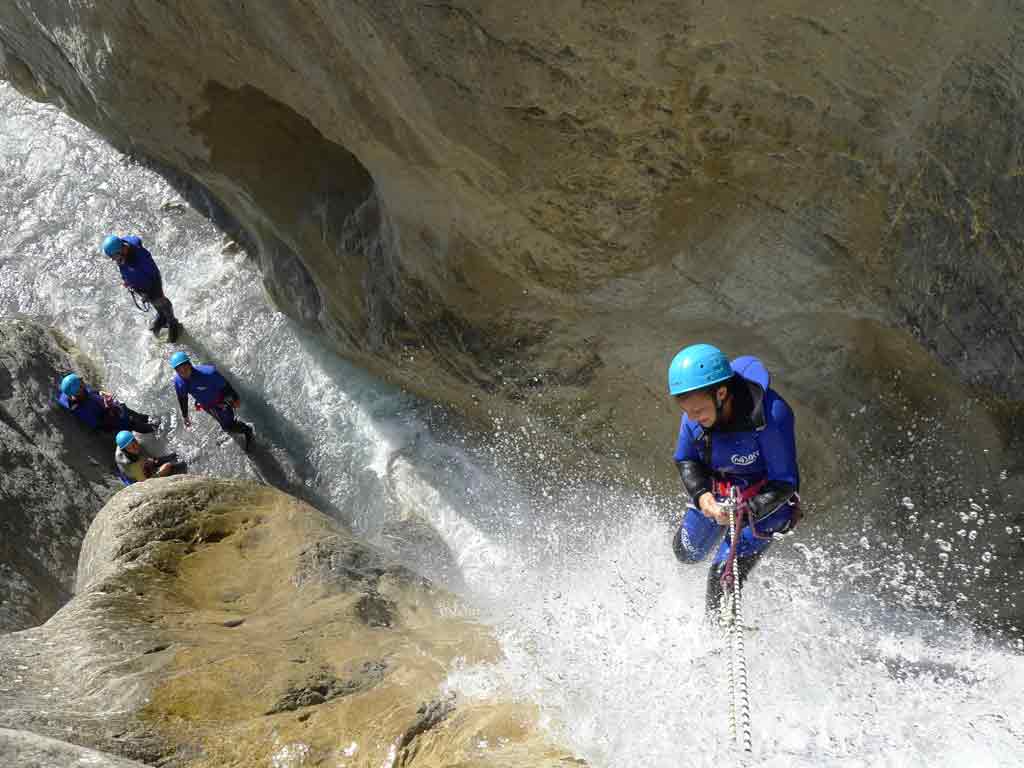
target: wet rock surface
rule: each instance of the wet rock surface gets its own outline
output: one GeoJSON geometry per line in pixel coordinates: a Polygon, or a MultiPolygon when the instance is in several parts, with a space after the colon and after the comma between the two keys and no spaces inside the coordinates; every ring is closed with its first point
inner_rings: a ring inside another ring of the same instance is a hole
{"type": "Polygon", "coordinates": [[[70,341],[39,325],[22,321],[1,321],[0,326],[0,516],[0,632],[19,630],[42,623],[72,595],[80,544],[94,515],[120,484],[113,476],[110,435],[91,433],[52,400],[62,375],[92,365],[78,355],[70,341]]]}
{"type": "MultiPolygon", "coordinates": [[[[0,728],[30,733],[24,738],[71,740],[61,754],[83,747],[157,766],[262,765],[300,753],[312,763],[336,759],[354,743],[365,763],[439,766],[470,757],[479,765],[556,765],[570,756],[541,737],[532,708],[515,704],[457,699],[439,694],[452,664],[493,660],[498,649],[482,627],[461,619],[455,599],[355,541],[340,525],[292,497],[253,483],[175,476],[126,487],[99,512],[83,543],[75,597],[42,627],[0,636],[0,728]],[[478,755],[471,734],[503,733],[502,744],[478,755]],[[386,620],[368,620],[357,607],[368,599],[387,608],[386,620]]],[[[23,747],[0,729],[0,756],[23,747]]]]}
{"type": "Polygon", "coordinates": [[[383,679],[388,665],[382,661],[367,661],[351,676],[344,680],[337,678],[327,669],[320,670],[303,683],[289,689],[277,704],[265,713],[270,715],[322,704],[339,696],[344,696],[368,689],[383,679]]]}

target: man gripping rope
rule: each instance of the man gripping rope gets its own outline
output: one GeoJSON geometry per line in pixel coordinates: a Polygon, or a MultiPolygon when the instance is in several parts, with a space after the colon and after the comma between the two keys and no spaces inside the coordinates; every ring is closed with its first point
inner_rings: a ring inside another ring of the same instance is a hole
{"type": "MultiPolygon", "coordinates": [[[[673,550],[680,562],[693,563],[702,560],[723,535],[730,520],[725,502],[732,499],[746,505],[745,523],[738,536],[734,567],[741,582],[772,543],[772,534],[790,531],[799,517],[799,480],[793,414],[787,402],[769,386],[769,373],[758,358],[746,356],[730,361],[719,349],[706,343],[683,348],[671,362],[668,373],[669,392],[683,412],[675,459],[689,502],[681,525],[673,540],[673,550]]],[[[710,613],[719,609],[723,592],[721,577],[732,547],[727,535],[718,548],[708,574],[706,606],[710,613]]]]}
{"type": "Polygon", "coordinates": [[[197,409],[208,412],[226,432],[243,434],[245,438],[244,450],[249,450],[254,433],[253,428],[249,425],[236,419],[235,411],[240,405],[240,398],[232,386],[216,369],[213,365],[193,365],[187,353],[179,351],[170,356],[170,364],[175,371],[173,381],[183,419],[186,427],[192,427],[188,409],[188,394],[192,395],[197,409]]]}
{"type": "Polygon", "coordinates": [[[124,284],[133,294],[152,306],[156,312],[156,317],[149,329],[157,336],[164,327],[168,328],[168,341],[174,343],[177,339],[181,325],[175,317],[171,301],[164,296],[161,274],[149,251],[142,246],[141,238],[135,235],[130,235],[123,238],[110,234],[103,241],[101,250],[117,264],[124,284]]]}

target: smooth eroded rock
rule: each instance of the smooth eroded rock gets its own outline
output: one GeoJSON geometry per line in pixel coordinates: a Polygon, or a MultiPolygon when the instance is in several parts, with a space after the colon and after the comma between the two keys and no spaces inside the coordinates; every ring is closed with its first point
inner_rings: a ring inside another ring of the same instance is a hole
{"type": "Polygon", "coordinates": [[[502,701],[468,701],[446,690],[445,679],[454,666],[494,661],[498,645],[485,629],[469,620],[454,598],[355,539],[337,523],[298,500],[264,485],[187,476],[151,480],[125,488],[101,510],[83,542],[76,596],[42,627],[0,637],[0,726],[76,741],[78,745],[146,762],[174,766],[265,765],[294,758],[332,762],[359,753],[359,765],[442,766],[469,759],[474,765],[538,766],[563,764],[573,756],[549,742],[537,725],[532,707],[502,701]]]}
{"type": "Polygon", "coordinates": [[[319,2],[249,7],[205,2],[182,14],[156,2],[135,3],[129,12],[43,0],[0,8],[0,69],[23,93],[55,103],[120,146],[151,157],[211,190],[247,233],[273,296],[285,311],[327,337],[341,353],[396,381],[483,419],[504,411],[539,416],[611,466],[671,481],[669,454],[674,428],[663,406],[665,365],[680,346],[702,338],[717,341],[733,354],[762,354],[797,404],[814,417],[800,420],[811,470],[824,472],[816,395],[823,390],[842,409],[858,408],[872,391],[872,367],[840,380],[835,373],[870,355],[875,336],[925,349],[965,383],[1020,398],[1022,272],[1019,174],[1022,74],[1013,62],[1024,28],[1021,9],[1004,4],[964,13],[952,0],[902,1],[852,11],[847,3],[774,0],[724,14],[713,4],[570,2],[514,11],[481,3],[417,5],[398,0],[341,8],[319,2]]]}

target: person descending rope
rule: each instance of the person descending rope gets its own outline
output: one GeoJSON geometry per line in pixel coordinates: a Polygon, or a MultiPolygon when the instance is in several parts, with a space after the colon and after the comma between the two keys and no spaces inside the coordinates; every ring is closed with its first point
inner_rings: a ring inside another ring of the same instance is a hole
{"type": "Polygon", "coordinates": [[[253,427],[236,419],[235,411],[240,405],[240,398],[232,386],[216,369],[213,365],[193,365],[187,353],[179,351],[170,356],[170,364],[175,371],[173,381],[185,426],[191,428],[191,422],[188,411],[188,394],[192,395],[197,409],[209,412],[225,432],[245,434],[245,451],[249,450],[254,434],[253,427]]]}
{"type": "Polygon", "coordinates": [[[90,429],[111,433],[120,430],[132,430],[143,434],[153,432],[157,426],[150,416],[135,411],[117,400],[112,394],[92,389],[74,372],[63,377],[60,384],[60,393],[57,399],[59,405],[73,414],[90,429]]]}
{"type": "Polygon", "coordinates": [[[164,477],[176,474],[183,474],[187,472],[187,463],[177,461],[177,455],[173,453],[159,457],[150,457],[131,431],[123,430],[116,434],[115,464],[120,478],[126,486],[154,477],[164,477]]]}
{"type": "Polygon", "coordinates": [[[673,359],[668,370],[668,390],[683,413],[677,447],[674,458],[689,500],[681,525],[673,538],[673,551],[680,562],[693,563],[703,560],[729,524],[729,501],[733,503],[740,533],[734,548],[728,534],[715,553],[707,578],[706,610],[714,615],[721,606],[724,580],[732,579],[734,569],[740,584],[772,543],[772,534],[791,531],[799,517],[799,476],[792,409],[770,386],[769,373],[759,359],[747,355],[731,361],[717,348],[706,343],[684,347],[673,359]]]}
{"type": "Polygon", "coordinates": [[[130,235],[123,238],[109,234],[102,242],[102,251],[117,264],[125,287],[129,289],[138,307],[145,311],[150,304],[156,310],[156,317],[149,329],[157,336],[164,327],[168,328],[168,341],[174,343],[177,339],[180,329],[180,324],[174,314],[171,302],[164,294],[161,274],[149,251],[143,247],[141,238],[135,235],[130,235]],[[144,303],[138,304],[139,298],[144,303]]]}

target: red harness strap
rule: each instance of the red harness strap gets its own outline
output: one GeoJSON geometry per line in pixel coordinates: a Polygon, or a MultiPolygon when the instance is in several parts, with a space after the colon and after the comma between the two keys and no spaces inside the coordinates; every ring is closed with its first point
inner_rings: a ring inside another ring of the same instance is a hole
{"type": "Polygon", "coordinates": [[[731,589],[734,581],[734,566],[740,534],[744,526],[744,516],[748,518],[748,524],[754,538],[759,539],[766,538],[757,532],[752,515],[749,514],[749,508],[747,501],[755,496],[767,482],[766,477],[746,487],[741,488],[727,480],[715,480],[713,484],[716,496],[728,498],[735,506],[736,532],[734,536],[730,530],[730,550],[721,575],[721,583],[726,589],[731,589]]]}
{"type": "Polygon", "coordinates": [[[713,492],[716,496],[726,498],[733,498],[734,487],[740,501],[746,501],[759,493],[767,482],[767,477],[762,479],[744,488],[741,488],[728,480],[713,479],[713,492]]]}
{"type": "MultiPolygon", "coordinates": [[[[739,535],[743,528],[745,515],[754,538],[759,539],[767,538],[757,532],[747,501],[758,493],[768,480],[763,479],[753,485],[740,489],[728,481],[714,480],[714,493],[718,496],[729,498],[735,505],[736,527],[736,536],[732,537],[730,543],[730,550],[721,577],[721,582],[724,587],[731,588],[733,583],[734,575],[734,565],[738,544],[739,535]]],[[[793,507],[793,515],[789,525],[783,532],[789,532],[802,517],[799,494],[794,492],[787,502],[793,507]]]]}
{"type": "Polygon", "coordinates": [[[221,392],[218,397],[215,401],[210,403],[205,406],[197,401],[195,401],[195,406],[196,410],[201,411],[205,411],[211,408],[215,408],[223,404],[225,400],[224,397],[223,392],[221,392]]]}

